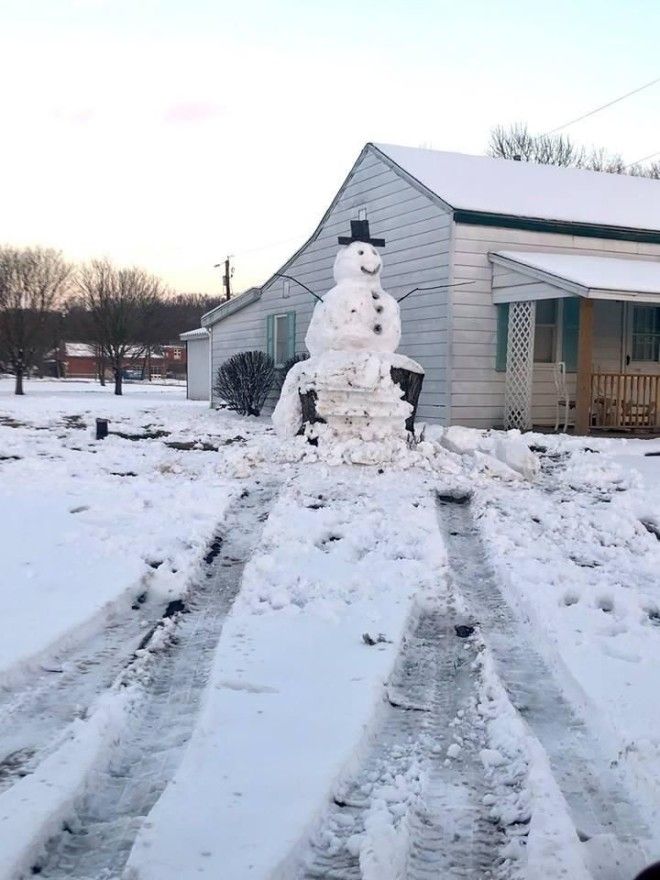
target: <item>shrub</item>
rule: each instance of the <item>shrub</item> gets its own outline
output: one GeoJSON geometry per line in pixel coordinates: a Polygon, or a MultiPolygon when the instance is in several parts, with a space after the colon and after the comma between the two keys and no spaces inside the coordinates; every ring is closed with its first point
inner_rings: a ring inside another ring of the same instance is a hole
{"type": "Polygon", "coordinates": [[[236,354],[223,363],[218,369],[214,389],[215,393],[227,403],[228,407],[243,415],[259,415],[272,384],[275,372],[273,358],[261,351],[248,351],[236,354]]]}

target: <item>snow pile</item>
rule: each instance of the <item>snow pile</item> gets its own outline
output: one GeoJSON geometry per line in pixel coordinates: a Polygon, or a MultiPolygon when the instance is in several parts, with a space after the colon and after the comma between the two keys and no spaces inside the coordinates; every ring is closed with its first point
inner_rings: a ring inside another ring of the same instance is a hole
{"type": "MultiPolygon", "coordinates": [[[[204,871],[213,876],[263,878],[284,875],[338,779],[346,770],[381,698],[416,597],[443,589],[442,555],[430,485],[422,475],[386,473],[309,466],[281,497],[266,524],[260,548],[245,569],[243,587],[226,622],[216,655],[205,704],[180,768],[139,835],[129,863],[138,879],[176,880],[204,871]],[[203,804],[208,821],[199,822],[199,804],[203,804]],[[372,634],[374,645],[362,636],[372,634]]],[[[396,832],[382,828],[382,817],[373,816],[370,827],[373,841],[396,832]]]]}
{"type": "Polygon", "coordinates": [[[539,470],[539,462],[537,457],[530,449],[518,430],[512,430],[507,432],[487,431],[456,426],[452,426],[439,432],[430,433],[442,447],[458,455],[471,456],[481,471],[506,479],[517,479],[521,477],[531,482],[537,477],[539,470]]]}

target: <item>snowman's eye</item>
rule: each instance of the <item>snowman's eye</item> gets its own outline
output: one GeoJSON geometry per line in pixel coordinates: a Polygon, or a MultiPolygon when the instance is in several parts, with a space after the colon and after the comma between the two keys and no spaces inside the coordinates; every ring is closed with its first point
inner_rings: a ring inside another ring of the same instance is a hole
{"type": "Polygon", "coordinates": [[[359,250],[358,253],[359,255],[363,255],[364,253],[364,251],[363,250],[359,250]]]}

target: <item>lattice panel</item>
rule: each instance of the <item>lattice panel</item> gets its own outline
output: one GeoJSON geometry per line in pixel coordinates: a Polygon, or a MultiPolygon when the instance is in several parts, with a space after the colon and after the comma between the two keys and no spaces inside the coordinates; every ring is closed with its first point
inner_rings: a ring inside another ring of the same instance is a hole
{"type": "Polygon", "coordinates": [[[509,314],[505,392],[504,424],[506,429],[517,428],[521,430],[528,430],[532,427],[531,418],[535,320],[536,303],[528,301],[524,302],[510,303],[509,314]]]}

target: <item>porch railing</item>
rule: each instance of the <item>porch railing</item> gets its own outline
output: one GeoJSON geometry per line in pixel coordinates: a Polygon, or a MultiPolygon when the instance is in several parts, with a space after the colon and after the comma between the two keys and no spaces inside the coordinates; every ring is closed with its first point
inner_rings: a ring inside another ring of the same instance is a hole
{"type": "Polygon", "coordinates": [[[591,424],[593,428],[605,428],[625,430],[660,430],[660,374],[630,374],[603,372],[592,373],[591,382],[591,424]]]}

